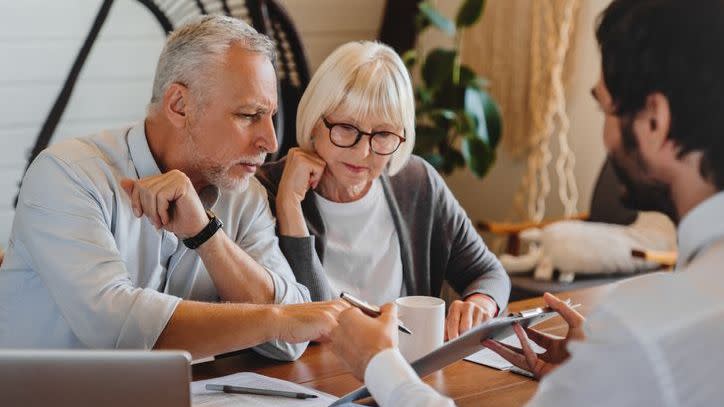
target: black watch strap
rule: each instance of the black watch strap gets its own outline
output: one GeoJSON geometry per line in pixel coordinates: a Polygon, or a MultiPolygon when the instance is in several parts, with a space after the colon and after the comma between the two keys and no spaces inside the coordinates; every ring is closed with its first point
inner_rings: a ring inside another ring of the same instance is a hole
{"type": "Polygon", "coordinates": [[[209,222],[197,235],[183,240],[184,245],[190,249],[194,250],[200,246],[213,236],[217,231],[223,227],[223,223],[221,221],[211,210],[207,209],[206,212],[209,218],[209,222]]]}

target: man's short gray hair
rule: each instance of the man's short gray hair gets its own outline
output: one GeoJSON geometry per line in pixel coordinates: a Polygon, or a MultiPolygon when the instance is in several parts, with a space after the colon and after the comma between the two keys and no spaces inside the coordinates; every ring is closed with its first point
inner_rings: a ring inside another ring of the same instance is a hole
{"type": "Polygon", "coordinates": [[[170,85],[174,83],[181,83],[188,87],[195,95],[204,95],[204,82],[210,82],[207,69],[210,65],[220,63],[223,56],[232,44],[236,44],[249,51],[266,55],[271,63],[275,62],[275,50],[274,43],[265,35],[258,33],[255,29],[239,19],[220,15],[207,15],[192,19],[171,33],[159,58],[154,79],[150,107],[152,108],[159,102],[170,85]]]}

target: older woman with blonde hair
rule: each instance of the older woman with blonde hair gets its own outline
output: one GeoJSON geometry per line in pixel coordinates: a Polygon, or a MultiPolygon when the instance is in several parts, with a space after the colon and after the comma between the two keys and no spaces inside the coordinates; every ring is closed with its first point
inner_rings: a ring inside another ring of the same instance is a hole
{"type": "Polygon", "coordinates": [[[299,281],[309,288],[313,301],[335,298],[342,291],[347,291],[372,303],[381,304],[405,295],[439,296],[445,279],[463,298],[450,304],[445,333],[451,339],[496,314],[507,305],[511,282],[495,255],[488,250],[461,207],[438,173],[421,158],[412,155],[415,138],[415,104],[409,73],[397,54],[390,47],[374,42],[352,42],[339,47],[317,69],[299,104],[296,130],[299,147],[291,150],[285,159],[263,166],[257,176],[267,189],[271,206],[277,218],[280,245],[299,281]]]}

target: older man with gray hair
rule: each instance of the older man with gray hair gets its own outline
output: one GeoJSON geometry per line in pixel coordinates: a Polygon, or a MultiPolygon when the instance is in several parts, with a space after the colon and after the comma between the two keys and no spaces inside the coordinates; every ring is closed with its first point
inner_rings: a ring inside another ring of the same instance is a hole
{"type": "Polygon", "coordinates": [[[265,190],[252,176],[267,154],[278,149],[272,119],[277,107],[277,82],[273,65],[275,51],[270,40],[239,20],[220,16],[207,16],[193,20],[171,34],[159,59],[147,118],[137,125],[59,143],[42,152],[29,168],[22,187],[6,257],[0,269],[0,348],[97,348],[186,349],[198,358],[254,346],[258,353],[287,361],[301,356],[308,341],[325,335],[336,325],[336,316],[344,306],[339,302],[301,304],[309,301],[309,291],[296,281],[278,246],[273,218],[268,207],[265,190]]]}

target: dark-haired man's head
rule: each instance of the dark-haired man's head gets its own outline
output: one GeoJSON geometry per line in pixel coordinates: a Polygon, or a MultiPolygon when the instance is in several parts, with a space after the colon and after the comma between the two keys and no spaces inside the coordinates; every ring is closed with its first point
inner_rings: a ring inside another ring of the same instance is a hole
{"type": "Polygon", "coordinates": [[[605,114],[604,141],[615,169],[626,190],[623,197],[626,204],[640,210],[658,210],[671,216],[674,220],[697,204],[697,197],[724,189],[724,0],[615,0],[601,15],[596,33],[602,56],[602,75],[592,92],[605,114]]]}

